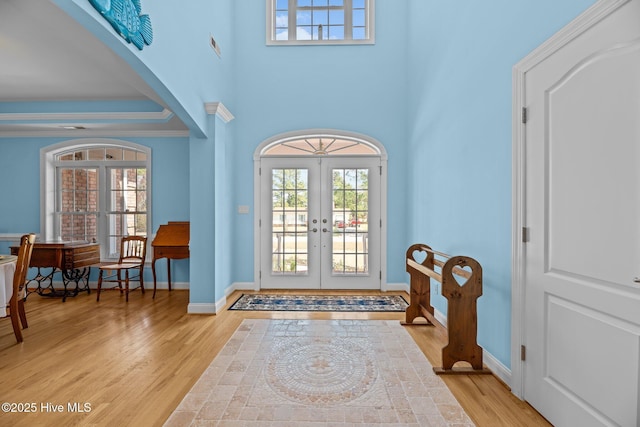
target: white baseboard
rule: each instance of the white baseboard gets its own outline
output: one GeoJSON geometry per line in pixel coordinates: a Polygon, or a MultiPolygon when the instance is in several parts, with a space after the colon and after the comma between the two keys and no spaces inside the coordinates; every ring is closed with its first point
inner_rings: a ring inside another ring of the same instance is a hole
{"type": "Polygon", "coordinates": [[[188,303],[187,314],[216,314],[217,304],[205,303],[188,303]]]}
{"type": "MultiPolygon", "coordinates": [[[[190,288],[189,282],[172,282],[172,290],[189,290],[190,288]]],[[[161,290],[168,290],[168,282],[157,282],[156,289],[161,290]]],[[[145,289],[149,289],[149,288],[153,289],[153,282],[149,283],[148,281],[145,281],[145,289]]]]}
{"type": "Polygon", "coordinates": [[[227,303],[227,298],[228,297],[224,296],[217,301],[216,300],[215,307],[215,312],[217,313],[223,310],[227,303]]]}
{"type": "Polygon", "coordinates": [[[502,381],[511,389],[512,374],[511,370],[508,368],[498,360],[490,353],[483,349],[483,362],[493,373],[496,376],[502,381]]]}
{"type": "MultiPolygon", "coordinates": [[[[493,374],[510,387],[511,387],[511,370],[508,368],[497,359],[493,355],[483,348],[483,362],[486,367],[491,370],[493,374]]],[[[441,323],[446,329],[447,326],[447,316],[438,310],[434,308],[434,315],[437,321],[441,323]]]]}
{"type": "Polygon", "coordinates": [[[227,296],[234,292],[236,290],[260,291],[256,283],[254,282],[233,282],[232,285],[227,288],[225,292],[227,296]]]}
{"type": "Polygon", "coordinates": [[[381,290],[381,291],[385,292],[394,291],[403,291],[409,293],[410,289],[409,284],[405,283],[387,283],[382,285],[381,290]]]}

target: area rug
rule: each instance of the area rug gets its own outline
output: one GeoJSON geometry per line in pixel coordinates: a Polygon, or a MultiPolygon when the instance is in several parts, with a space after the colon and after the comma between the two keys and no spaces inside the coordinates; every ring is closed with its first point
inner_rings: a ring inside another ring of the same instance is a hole
{"type": "Polygon", "coordinates": [[[281,295],[259,294],[243,294],[228,310],[263,311],[345,311],[368,312],[404,312],[408,305],[407,301],[400,295],[373,295],[369,296],[335,295],[281,295]]]}
{"type": "Polygon", "coordinates": [[[240,326],[166,422],[166,427],[212,425],[289,426],[293,427],[365,425],[468,426],[474,425],[441,379],[433,373],[432,367],[406,330],[397,321],[365,320],[290,320],[246,319],[240,326]]]}

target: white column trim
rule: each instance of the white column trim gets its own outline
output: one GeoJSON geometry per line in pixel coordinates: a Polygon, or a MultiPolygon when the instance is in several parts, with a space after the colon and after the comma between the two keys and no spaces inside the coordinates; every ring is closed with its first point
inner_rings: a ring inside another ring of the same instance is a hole
{"type": "Polygon", "coordinates": [[[231,112],[226,108],[222,102],[210,102],[204,104],[207,114],[212,115],[216,115],[222,120],[227,124],[235,118],[231,112]]]}

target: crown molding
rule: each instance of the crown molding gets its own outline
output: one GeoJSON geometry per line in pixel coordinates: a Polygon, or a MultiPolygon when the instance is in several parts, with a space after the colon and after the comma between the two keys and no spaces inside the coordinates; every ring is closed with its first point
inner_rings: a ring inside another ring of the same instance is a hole
{"type": "Polygon", "coordinates": [[[228,123],[235,118],[231,112],[220,102],[211,102],[209,103],[205,103],[205,108],[206,112],[210,115],[216,115],[226,123],[228,123]]]}
{"type": "Polygon", "coordinates": [[[25,137],[34,138],[60,137],[79,138],[89,138],[104,137],[108,138],[117,137],[148,137],[187,138],[190,134],[188,130],[182,131],[142,130],[122,131],[106,130],[102,131],[80,130],[65,130],[55,131],[47,130],[45,131],[27,131],[23,132],[15,131],[4,132],[0,131],[0,140],[4,138],[21,138],[25,137]]]}
{"type": "Polygon", "coordinates": [[[34,122],[47,121],[65,121],[76,122],[82,120],[95,121],[93,120],[110,121],[116,120],[119,121],[167,121],[173,116],[173,112],[165,108],[159,112],[97,112],[89,113],[85,112],[77,113],[0,113],[0,120],[5,122],[10,121],[30,121],[34,122]]]}

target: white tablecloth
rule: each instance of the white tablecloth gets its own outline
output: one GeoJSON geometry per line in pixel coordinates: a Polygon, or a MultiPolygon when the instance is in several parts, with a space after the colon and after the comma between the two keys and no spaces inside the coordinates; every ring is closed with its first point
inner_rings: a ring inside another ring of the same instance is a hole
{"type": "Polygon", "coordinates": [[[13,293],[13,279],[16,266],[16,257],[12,257],[4,256],[0,261],[0,317],[6,317],[7,313],[6,307],[13,293]]]}

